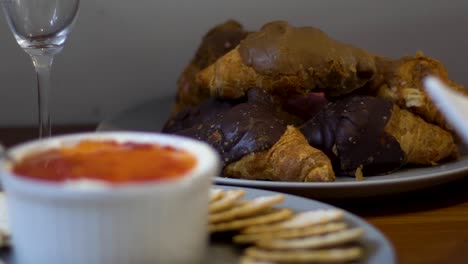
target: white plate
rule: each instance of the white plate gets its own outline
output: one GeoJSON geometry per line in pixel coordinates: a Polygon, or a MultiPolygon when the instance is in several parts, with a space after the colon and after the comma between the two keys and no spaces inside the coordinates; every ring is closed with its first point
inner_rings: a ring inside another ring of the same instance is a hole
{"type": "MultiPolygon", "coordinates": [[[[215,181],[219,184],[259,188],[279,191],[317,198],[336,198],[365,197],[379,195],[385,195],[410,191],[427,188],[459,179],[468,176],[468,152],[464,151],[460,160],[432,167],[403,169],[391,174],[383,176],[369,176],[363,181],[358,182],[350,177],[338,177],[335,182],[323,183],[272,182],[268,181],[243,180],[217,177],[215,181]]],[[[99,125],[98,130],[128,130],[151,131],[160,131],[160,130],[169,116],[171,107],[174,99],[171,97],[165,97],[148,101],[127,110],[110,119],[103,122],[99,125]]]]}
{"type": "MultiPolygon", "coordinates": [[[[371,225],[357,216],[345,211],[344,220],[352,226],[364,228],[365,232],[364,237],[360,240],[365,249],[366,255],[364,263],[392,264],[396,262],[396,256],[393,248],[391,244],[383,234],[371,225]]],[[[230,264],[239,263],[239,257],[243,251],[229,243],[216,242],[212,242],[207,253],[207,264],[219,264],[217,263],[230,264]]],[[[302,198],[297,196],[285,194],[285,201],[279,206],[290,208],[297,212],[319,209],[332,209],[336,207],[324,203],[309,199],[302,198]]],[[[269,191],[246,188],[242,188],[246,191],[245,199],[252,199],[259,196],[265,196],[278,194],[279,193],[269,191]]],[[[0,256],[7,263],[11,264],[15,263],[11,256],[9,251],[3,250],[0,256]]],[[[215,188],[230,189],[236,189],[236,187],[219,186],[215,188]]],[[[0,196],[0,209],[5,201],[0,196]]],[[[6,211],[0,211],[0,217],[6,215],[6,211]]]]}

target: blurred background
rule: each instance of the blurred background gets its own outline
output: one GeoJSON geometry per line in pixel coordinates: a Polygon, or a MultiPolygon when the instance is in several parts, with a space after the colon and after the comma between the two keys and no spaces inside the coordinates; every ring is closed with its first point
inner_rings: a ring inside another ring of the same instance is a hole
{"type": "MultiPolygon", "coordinates": [[[[452,79],[468,86],[468,0],[435,1],[419,0],[406,1],[402,0],[385,1],[365,0],[346,1],[334,0],[295,0],[290,1],[270,0],[243,1],[197,0],[141,0],[135,1],[113,0],[81,0],[81,10],[75,27],[63,52],[56,57],[52,72],[51,114],[54,125],[81,124],[94,124],[116,115],[123,110],[152,98],[174,94],[176,88],[175,83],[179,74],[190,60],[202,37],[209,28],[230,18],[238,20],[248,29],[255,30],[268,21],[282,19],[296,25],[312,25],[320,28],[334,38],[369,50],[373,52],[397,58],[403,55],[410,55],[419,50],[430,56],[441,60],[447,67],[452,79]]],[[[30,58],[19,47],[11,34],[1,12],[0,27],[0,127],[25,126],[36,126],[37,116],[35,73],[30,58]]]]}

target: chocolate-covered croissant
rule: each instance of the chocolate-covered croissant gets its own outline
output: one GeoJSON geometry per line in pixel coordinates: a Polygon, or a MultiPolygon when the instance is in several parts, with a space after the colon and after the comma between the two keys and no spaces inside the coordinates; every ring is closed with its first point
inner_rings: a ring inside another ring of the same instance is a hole
{"type": "Polygon", "coordinates": [[[247,99],[231,100],[210,99],[199,106],[180,112],[165,124],[163,132],[195,138],[206,142],[214,147],[221,155],[224,165],[228,165],[224,171],[224,175],[238,178],[301,181],[329,181],[334,180],[334,174],[331,163],[325,154],[309,145],[307,141],[299,131],[292,127],[287,129],[287,125],[298,124],[299,119],[281,110],[278,103],[269,95],[258,89],[251,89],[248,93],[247,99]],[[254,170],[256,173],[246,173],[254,170]],[[286,171],[289,175],[283,175],[286,171]]]}
{"type": "Polygon", "coordinates": [[[327,182],[335,180],[335,176],[330,159],[320,150],[310,146],[302,133],[296,128],[292,126],[288,126],[286,130],[279,140],[268,150],[259,152],[252,153],[243,157],[238,161],[232,163],[226,166],[224,170],[224,174],[234,178],[263,180],[284,181],[317,182],[327,182]]]}
{"type": "Polygon", "coordinates": [[[195,81],[196,76],[200,70],[214,63],[217,59],[236,47],[239,43],[247,34],[247,33],[239,22],[233,20],[229,20],[221,24],[217,25],[207,32],[202,41],[189,65],[184,70],[178,80],[177,84],[178,88],[176,98],[176,103],[172,113],[176,113],[187,106],[195,106],[207,99],[210,95],[206,89],[201,89],[195,81]]]}
{"type": "Polygon", "coordinates": [[[361,171],[366,175],[389,173],[408,163],[417,164],[432,165],[444,159],[457,155],[457,147],[451,134],[439,127],[428,123],[419,117],[405,110],[401,109],[386,99],[367,96],[351,96],[328,104],[321,112],[302,126],[301,130],[311,145],[325,152],[332,159],[336,173],[354,175],[357,171],[361,171]]]}
{"type": "Polygon", "coordinates": [[[294,27],[283,21],[276,21],[264,25],[259,32],[252,33],[240,42],[239,46],[229,52],[198,74],[198,84],[212,96],[231,98],[240,98],[252,87],[257,87],[273,94],[287,97],[305,94],[312,91],[318,92],[323,91],[328,94],[334,96],[345,94],[362,87],[373,78],[376,68],[373,54],[358,48],[331,39],[325,33],[314,27],[294,27]]]}
{"type": "Polygon", "coordinates": [[[240,101],[228,101],[216,99],[210,99],[199,106],[187,111],[183,111],[167,122],[162,132],[172,133],[195,138],[206,142],[216,148],[221,155],[223,160],[226,164],[239,159],[243,156],[250,153],[269,149],[281,136],[284,132],[288,123],[293,123],[292,119],[288,120],[281,112],[276,110],[271,97],[262,91],[258,90],[251,90],[248,95],[248,98],[240,101]]]}

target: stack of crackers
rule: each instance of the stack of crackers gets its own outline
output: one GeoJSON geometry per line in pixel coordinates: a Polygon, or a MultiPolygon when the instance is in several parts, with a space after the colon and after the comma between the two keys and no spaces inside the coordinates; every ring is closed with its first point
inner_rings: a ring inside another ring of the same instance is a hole
{"type": "Polygon", "coordinates": [[[233,233],[232,239],[234,243],[246,247],[241,260],[241,264],[261,263],[338,263],[359,261],[364,257],[364,251],[358,240],[364,235],[364,230],[357,227],[351,227],[343,220],[344,212],[338,209],[319,209],[311,211],[296,213],[287,208],[281,208],[276,206],[285,200],[283,195],[262,196],[251,200],[242,200],[245,194],[244,190],[230,190],[212,189],[210,195],[209,231],[213,234],[224,232],[233,233]]]}

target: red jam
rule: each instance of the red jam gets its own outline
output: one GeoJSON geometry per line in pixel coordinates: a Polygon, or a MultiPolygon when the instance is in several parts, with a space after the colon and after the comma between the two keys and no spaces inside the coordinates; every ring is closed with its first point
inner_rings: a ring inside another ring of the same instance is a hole
{"type": "Polygon", "coordinates": [[[162,181],[174,179],[180,177],[192,169],[196,163],[195,157],[185,151],[166,146],[128,142],[129,143],[120,143],[113,141],[103,141],[85,140],[74,146],[58,148],[28,155],[14,165],[13,172],[20,177],[55,182],[62,182],[67,180],[90,179],[99,180],[115,184],[122,184],[131,182],[162,181]]]}

